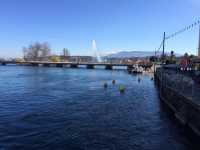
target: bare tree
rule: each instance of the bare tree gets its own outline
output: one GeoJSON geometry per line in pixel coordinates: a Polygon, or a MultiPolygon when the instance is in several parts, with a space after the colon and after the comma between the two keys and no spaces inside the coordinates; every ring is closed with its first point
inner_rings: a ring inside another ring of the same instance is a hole
{"type": "Polygon", "coordinates": [[[27,47],[25,47],[23,48],[24,58],[27,61],[37,61],[48,60],[48,56],[50,56],[51,49],[50,48],[49,44],[46,42],[42,43],[36,42],[32,44],[27,47]]]}

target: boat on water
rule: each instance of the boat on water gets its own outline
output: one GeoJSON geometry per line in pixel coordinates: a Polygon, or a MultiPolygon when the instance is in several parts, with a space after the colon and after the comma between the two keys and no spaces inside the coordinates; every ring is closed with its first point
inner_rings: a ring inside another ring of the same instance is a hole
{"type": "Polygon", "coordinates": [[[142,74],[144,72],[141,70],[132,70],[132,74],[142,74]]]}
{"type": "Polygon", "coordinates": [[[143,68],[138,66],[137,64],[135,67],[134,65],[134,67],[131,71],[132,74],[142,74],[144,70],[143,69],[143,68]]]}

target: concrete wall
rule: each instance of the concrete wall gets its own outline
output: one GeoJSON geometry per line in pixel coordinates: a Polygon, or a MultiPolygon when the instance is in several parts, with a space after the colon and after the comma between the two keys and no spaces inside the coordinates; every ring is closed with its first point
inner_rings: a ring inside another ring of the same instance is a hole
{"type": "Polygon", "coordinates": [[[158,86],[159,91],[161,100],[165,102],[165,104],[169,106],[174,113],[175,117],[184,125],[188,127],[193,130],[196,134],[200,136],[200,86],[193,79],[193,78],[186,76],[182,73],[174,71],[175,70],[167,70],[159,68],[156,72],[155,75],[155,81],[158,86]]]}

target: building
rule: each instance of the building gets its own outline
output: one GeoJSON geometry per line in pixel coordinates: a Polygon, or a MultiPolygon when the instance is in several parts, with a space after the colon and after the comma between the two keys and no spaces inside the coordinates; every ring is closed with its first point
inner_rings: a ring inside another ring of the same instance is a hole
{"type": "Polygon", "coordinates": [[[93,61],[93,57],[89,56],[59,56],[60,61],[63,62],[75,62],[80,63],[83,62],[81,63],[92,62],[93,61]]]}
{"type": "Polygon", "coordinates": [[[63,50],[63,56],[70,56],[69,50],[65,48],[63,50]]]}
{"type": "Polygon", "coordinates": [[[79,62],[85,63],[92,62],[93,61],[93,57],[89,56],[69,56],[69,62],[77,62],[81,63],[79,62]]]}

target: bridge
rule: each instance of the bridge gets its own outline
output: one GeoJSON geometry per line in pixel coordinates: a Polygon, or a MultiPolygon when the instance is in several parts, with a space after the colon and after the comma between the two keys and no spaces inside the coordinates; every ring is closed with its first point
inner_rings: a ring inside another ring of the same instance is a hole
{"type": "MultiPolygon", "coordinates": [[[[17,65],[34,66],[38,66],[51,67],[49,66],[62,67],[69,66],[71,68],[77,68],[82,65],[86,66],[87,69],[94,69],[96,65],[97,66],[105,66],[105,69],[108,70],[112,70],[114,66],[122,66],[127,67],[127,70],[131,70],[134,69],[134,65],[136,65],[137,64],[129,63],[104,63],[106,62],[101,63],[97,63],[83,62],[57,62],[41,61],[0,61],[0,65],[14,64],[17,65]]],[[[138,64],[139,66],[144,68],[148,68],[152,67],[152,64],[138,64]]]]}

